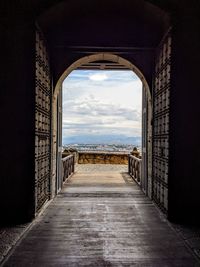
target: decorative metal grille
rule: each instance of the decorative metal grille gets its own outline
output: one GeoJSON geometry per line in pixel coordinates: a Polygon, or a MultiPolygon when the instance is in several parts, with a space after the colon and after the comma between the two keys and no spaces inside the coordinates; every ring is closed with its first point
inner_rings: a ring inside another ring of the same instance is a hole
{"type": "Polygon", "coordinates": [[[165,36],[158,49],[156,60],[156,65],[154,85],[153,96],[153,184],[152,193],[153,199],[162,210],[167,214],[168,206],[168,171],[169,149],[169,114],[170,104],[169,100],[170,90],[170,82],[171,60],[171,37],[170,32],[165,36]]]}
{"type": "Polygon", "coordinates": [[[49,199],[50,193],[50,152],[51,144],[50,146],[51,126],[51,93],[50,72],[49,61],[44,39],[43,38],[41,33],[37,29],[36,34],[36,85],[35,122],[35,186],[36,212],[40,210],[44,203],[49,199]]]}

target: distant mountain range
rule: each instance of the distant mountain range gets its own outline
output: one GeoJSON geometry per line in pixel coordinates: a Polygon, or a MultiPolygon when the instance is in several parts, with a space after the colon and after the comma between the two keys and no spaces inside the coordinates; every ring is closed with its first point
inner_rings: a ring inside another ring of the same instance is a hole
{"type": "Polygon", "coordinates": [[[77,136],[63,137],[63,145],[72,144],[123,144],[140,146],[141,144],[141,137],[129,137],[122,135],[79,135],[77,136]]]}

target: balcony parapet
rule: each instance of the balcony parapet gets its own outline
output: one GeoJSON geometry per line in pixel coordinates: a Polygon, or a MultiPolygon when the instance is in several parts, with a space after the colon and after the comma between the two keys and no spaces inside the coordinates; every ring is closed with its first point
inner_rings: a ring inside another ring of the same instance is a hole
{"type": "Polygon", "coordinates": [[[92,151],[80,151],[78,157],[78,163],[81,164],[119,164],[128,165],[128,154],[130,153],[124,152],[118,152],[92,151]]]}
{"type": "Polygon", "coordinates": [[[67,180],[65,179],[67,179],[74,173],[74,169],[75,163],[74,155],[69,155],[67,156],[63,158],[62,157],[63,168],[62,173],[63,171],[63,182],[67,180]]]}
{"type": "Polygon", "coordinates": [[[131,155],[129,155],[128,162],[128,171],[130,176],[140,185],[141,181],[141,173],[142,163],[142,159],[139,158],[135,156],[131,155]]]}

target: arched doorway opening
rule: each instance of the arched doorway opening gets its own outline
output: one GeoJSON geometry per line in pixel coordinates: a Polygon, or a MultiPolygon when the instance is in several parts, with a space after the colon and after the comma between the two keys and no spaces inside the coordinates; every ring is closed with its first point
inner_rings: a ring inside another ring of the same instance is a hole
{"type": "Polygon", "coordinates": [[[152,191],[151,188],[151,179],[152,175],[151,171],[152,167],[152,128],[151,124],[152,116],[152,105],[150,89],[148,84],[144,76],[140,70],[133,64],[129,61],[117,55],[109,53],[100,53],[81,58],[72,64],[62,75],[58,81],[55,88],[53,100],[53,138],[52,142],[53,146],[53,156],[52,160],[53,164],[53,168],[56,169],[52,184],[54,193],[56,193],[60,190],[62,182],[62,178],[60,173],[61,163],[61,153],[62,149],[61,136],[61,130],[62,124],[61,120],[60,93],[62,88],[62,84],[66,77],[74,70],[86,64],[102,61],[100,62],[113,62],[117,65],[124,66],[128,69],[132,71],[138,76],[142,83],[142,97],[143,101],[142,114],[142,175],[141,187],[146,194],[151,198],[152,191]]]}

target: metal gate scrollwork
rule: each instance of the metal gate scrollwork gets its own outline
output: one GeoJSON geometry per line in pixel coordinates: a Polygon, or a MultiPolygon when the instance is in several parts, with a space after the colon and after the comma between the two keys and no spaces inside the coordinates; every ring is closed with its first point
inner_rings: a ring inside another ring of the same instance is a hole
{"type": "Polygon", "coordinates": [[[51,92],[50,71],[48,55],[45,44],[42,34],[39,30],[36,30],[36,76],[35,81],[36,85],[35,98],[35,158],[35,210],[37,213],[48,199],[49,199],[50,195],[50,157],[51,141],[50,143],[51,131],[51,92]]]}
{"type": "Polygon", "coordinates": [[[169,150],[169,120],[170,98],[169,100],[170,92],[170,82],[171,60],[171,35],[169,31],[159,46],[156,61],[156,65],[154,85],[153,96],[153,178],[152,195],[153,199],[163,212],[167,214],[168,208],[168,172],[169,150]]]}

